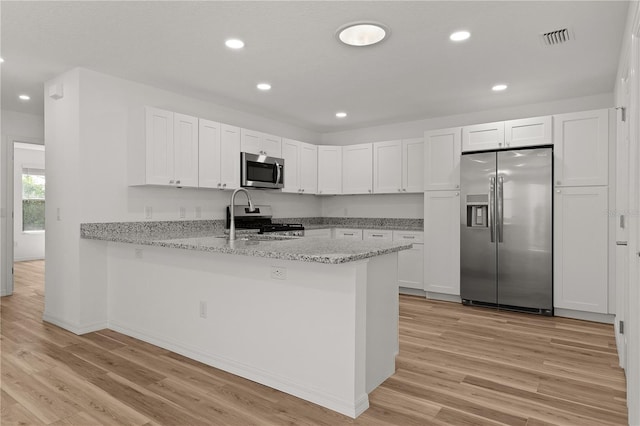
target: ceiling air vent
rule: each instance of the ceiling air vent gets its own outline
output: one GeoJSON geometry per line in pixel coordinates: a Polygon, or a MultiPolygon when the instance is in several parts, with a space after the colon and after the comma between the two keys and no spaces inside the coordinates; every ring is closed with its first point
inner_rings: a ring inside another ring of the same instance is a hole
{"type": "Polygon", "coordinates": [[[544,33],[540,36],[544,45],[547,46],[551,46],[556,45],[563,44],[571,40],[572,38],[570,34],[570,30],[567,28],[562,29],[544,33]]]}

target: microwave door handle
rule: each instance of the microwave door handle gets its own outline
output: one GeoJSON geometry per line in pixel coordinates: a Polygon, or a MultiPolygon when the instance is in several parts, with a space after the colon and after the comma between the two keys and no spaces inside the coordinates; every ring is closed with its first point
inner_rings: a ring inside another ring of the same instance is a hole
{"type": "Polygon", "coordinates": [[[281,167],[277,161],[275,162],[276,168],[276,178],[275,182],[276,184],[280,183],[281,175],[281,167]]]}

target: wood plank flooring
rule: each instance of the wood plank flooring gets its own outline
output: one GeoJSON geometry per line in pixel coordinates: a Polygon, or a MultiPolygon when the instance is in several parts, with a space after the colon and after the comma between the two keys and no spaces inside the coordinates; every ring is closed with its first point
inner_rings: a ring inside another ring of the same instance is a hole
{"type": "Polygon", "coordinates": [[[625,379],[618,363],[612,326],[560,318],[549,318],[477,308],[407,296],[400,297],[400,353],[397,359],[397,372],[370,395],[370,408],[356,421],[302,400],[109,330],[78,336],[41,321],[44,302],[44,261],[34,261],[15,264],[15,294],[1,300],[1,369],[0,400],[2,425],[328,425],[354,424],[359,425],[627,425],[625,379]]]}

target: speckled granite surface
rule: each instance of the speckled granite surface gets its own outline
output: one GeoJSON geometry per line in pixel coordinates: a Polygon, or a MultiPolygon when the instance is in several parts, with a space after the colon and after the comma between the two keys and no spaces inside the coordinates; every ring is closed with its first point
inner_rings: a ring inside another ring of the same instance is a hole
{"type": "Polygon", "coordinates": [[[336,264],[354,261],[412,248],[412,244],[403,242],[354,241],[314,238],[297,238],[267,235],[255,235],[255,231],[244,232],[244,237],[230,243],[224,235],[224,220],[202,221],[133,222],[81,224],[81,238],[126,243],[222,253],[290,260],[336,264]]]}

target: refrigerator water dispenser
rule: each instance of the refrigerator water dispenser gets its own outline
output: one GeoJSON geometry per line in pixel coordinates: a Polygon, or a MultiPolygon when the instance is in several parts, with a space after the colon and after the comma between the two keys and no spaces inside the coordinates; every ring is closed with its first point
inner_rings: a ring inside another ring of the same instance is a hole
{"type": "Polygon", "coordinates": [[[470,194],[466,196],[467,219],[467,227],[481,227],[485,228],[488,227],[489,196],[486,194],[470,194]]]}

